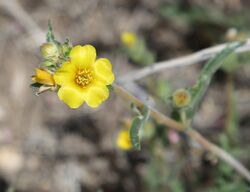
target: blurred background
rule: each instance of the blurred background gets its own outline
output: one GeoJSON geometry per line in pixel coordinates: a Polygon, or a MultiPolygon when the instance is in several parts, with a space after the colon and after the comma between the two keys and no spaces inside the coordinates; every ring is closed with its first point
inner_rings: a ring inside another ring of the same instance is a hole
{"type": "MultiPolygon", "coordinates": [[[[105,56],[111,60],[117,79],[128,72],[151,64],[155,62],[179,57],[220,43],[247,38],[249,36],[250,4],[249,0],[107,0],[0,0],[0,160],[0,192],[93,192],[138,192],[143,191],[172,192],[236,192],[244,192],[249,190],[249,184],[229,167],[188,139],[185,135],[179,134],[151,120],[146,126],[141,151],[124,151],[117,146],[118,132],[129,124],[132,118],[129,105],[114,94],[96,111],[85,106],[73,111],[59,101],[55,93],[48,92],[37,97],[29,86],[35,68],[42,64],[38,46],[45,42],[48,20],[52,22],[56,38],[62,41],[67,37],[75,44],[92,44],[96,47],[99,58],[105,56]],[[131,32],[138,38],[143,51],[138,54],[138,49],[131,51],[121,42],[120,37],[125,32],[131,32]]],[[[216,74],[196,117],[193,126],[207,138],[226,150],[250,169],[250,52],[237,56],[230,57],[216,74]]],[[[151,96],[151,102],[166,114],[170,114],[170,105],[169,98],[175,89],[193,85],[202,66],[202,62],[191,66],[172,68],[139,81],[137,85],[124,83],[128,89],[139,97],[148,97],[147,91],[151,96]]]]}

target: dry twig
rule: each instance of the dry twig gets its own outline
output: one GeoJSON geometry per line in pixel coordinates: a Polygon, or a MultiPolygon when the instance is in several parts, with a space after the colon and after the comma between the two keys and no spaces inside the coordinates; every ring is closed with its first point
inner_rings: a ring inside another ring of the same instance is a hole
{"type": "MultiPolygon", "coordinates": [[[[204,49],[195,53],[185,56],[178,58],[160,62],[155,63],[147,67],[145,67],[141,69],[135,70],[119,78],[119,83],[124,83],[139,80],[147,76],[151,75],[155,73],[164,71],[166,69],[174,67],[181,67],[190,65],[205,61],[213,57],[218,53],[227,47],[227,43],[223,44],[204,49]]],[[[245,44],[241,47],[236,50],[237,53],[250,51],[250,39],[247,39],[245,44]]]]}

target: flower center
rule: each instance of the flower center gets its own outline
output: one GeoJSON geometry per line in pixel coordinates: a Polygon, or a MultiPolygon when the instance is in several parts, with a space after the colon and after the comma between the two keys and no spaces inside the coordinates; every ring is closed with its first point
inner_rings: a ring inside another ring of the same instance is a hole
{"type": "Polygon", "coordinates": [[[78,70],[75,77],[75,81],[79,86],[84,87],[85,87],[91,83],[93,79],[92,70],[87,68],[79,70],[78,70]]]}

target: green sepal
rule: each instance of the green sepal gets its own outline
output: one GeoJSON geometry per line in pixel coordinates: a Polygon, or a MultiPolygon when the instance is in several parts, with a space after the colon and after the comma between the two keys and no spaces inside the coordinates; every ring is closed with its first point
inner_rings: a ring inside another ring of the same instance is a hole
{"type": "Polygon", "coordinates": [[[107,87],[109,90],[109,92],[114,91],[114,87],[111,85],[107,85],[107,87]]]}
{"type": "Polygon", "coordinates": [[[41,84],[36,82],[31,84],[30,83],[30,87],[36,88],[40,88],[43,84],[41,84]]]}
{"type": "Polygon", "coordinates": [[[47,67],[54,66],[55,66],[55,62],[53,62],[50,60],[46,60],[43,62],[43,66],[47,67]]]}
{"type": "Polygon", "coordinates": [[[69,39],[67,37],[65,41],[61,46],[62,53],[64,57],[65,58],[69,57],[70,52],[72,48],[72,45],[69,39]]]}
{"type": "Polygon", "coordinates": [[[60,46],[60,42],[58,42],[55,38],[55,34],[54,36],[52,25],[50,19],[48,22],[48,31],[46,35],[46,41],[51,43],[55,43],[58,47],[60,46]]]}

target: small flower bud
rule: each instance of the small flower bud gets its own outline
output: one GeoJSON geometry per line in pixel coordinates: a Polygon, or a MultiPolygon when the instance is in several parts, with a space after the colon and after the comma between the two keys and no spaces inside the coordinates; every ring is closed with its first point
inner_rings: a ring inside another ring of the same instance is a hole
{"type": "Polygon", "coordinates": [[[53,43],[44,43],[40,48],[41,53],[44,59],[53,59],[58,58],[59,55],[59,51],[57,45],[53,43]]]}
{"type": "Polygon", "coordinates": [[[237,40],[238,32],[236,28],[230,28],[229,30],[228,28],[228,32],[227,30],[225,37],[226,35],[226,39],[230,41],[234,41],[237,40]]]}
{"type": "Polygon", "coordinates": [[[191,96],[189,92],[190,91],[188,91],[184,89],[178,89],[178,90],[174,92],[173,97],[173,101],[176,107],[180,108],[182,107],[186,107],[191,101],[191,96]]]}
{"type": "Polygon", "coordinates": [[[52,74],[51,74],[47,71],[43,69],[37,68],[36,69],[36,73],[33,77],[32,75],[32,81],[38,83],[45,85],[47,85],[54,86],[55,84],[55,82],[52,74]]]}
{"type": "Polygon", "coordinates": [[[125,46],[130,47],[134,46],[137,40],[137,36],[133,33],[129,32],[125,32],[123,33],[122,33],[121,37],[121,41],[125,46]]]}

